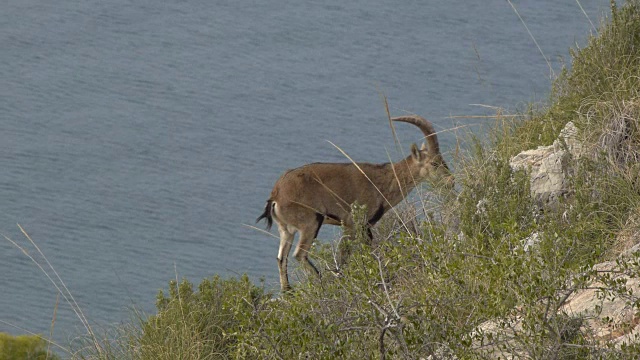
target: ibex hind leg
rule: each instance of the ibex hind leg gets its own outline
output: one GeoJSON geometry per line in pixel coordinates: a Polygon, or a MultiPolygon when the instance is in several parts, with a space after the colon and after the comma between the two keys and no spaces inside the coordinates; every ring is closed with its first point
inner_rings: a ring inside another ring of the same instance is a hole
{"type": "Polygon", "coordinates": [[[294,252],[294,256],[301,264],[305,265],[312,270],[320,277],[320,273],[316,266],[311,262],[308,256],[311,247],[315,239],[324,220],[324,216],[320,214],[317,214],[315,223],[309,224],[301,229],[299,229],[300,233],[300,238],[297,246],[294,252]]]}
{"type": "Polygon", "coordinates": [[[295,232],[291,232],[287,229],[286,225],[282,225],[278,224],[279,231],[280,235],[280,243],[279,250],[277,258],[280,278],[281,288],[282,292],[289,291],[291,288],[289,284],[287,270],[288,266],[288,256],[290,252],[294,238],[295,232]]]}

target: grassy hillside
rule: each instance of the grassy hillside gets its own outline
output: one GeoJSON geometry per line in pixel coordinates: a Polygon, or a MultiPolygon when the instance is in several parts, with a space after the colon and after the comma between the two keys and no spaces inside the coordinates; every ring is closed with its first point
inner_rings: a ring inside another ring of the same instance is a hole
{"type": "MultiPolygon", "coordinates": [[[[167,291],[158,295],[156,315],[136,321],[121,330],[116,338],[87,340],[94,345],[77,351],[77,358],[150,359],[287,359],[446,358],[473,359],[487,356],[482,347],[497,340],[501,334],[478,331],[478,325],[495,318],[505,331],[512,319],[518,319],[522,325],[514,336],[523,357],[563,359],[615,359],[640,357],[640,346],[611,346],[580,325],[583,319],[559,311],[569,294],[602,274],[591,270],[594,264],[613,258],[634,239],[622,243],[620,233],[638,217],[640,201],[638,178],[640,95],[640,0],[634,0],[615,8],[585,48],[572,50],[572,67],[557,78],[545,108],[533,108],[516,118],[496,114],[496,123],[486,140],[466,137],[456,158],[456,194],[443,191],[418,204],[403,206],[401,219],[390,213],[377,228],[377,247],[364,246],[360,235],[349,242],[351,256],[341,278],[327,273],[320,279],[303,275],[292,293],[281,296],[243,278],[235,279],[208,278],[196,287],[186,280],[170,283],[167,291]],[[538,204],[530,193],[529,173],[512,171],[508,161],[520,151],[552,143],[569,120],[575,123],[588,155],[576,160],[569,194],[552,207],[538,204]],[[537,233],[539,242],[533,250],[524,251],[523,240],[537,233]]],[[[331,245],[315,245],[312,255],[322,268],[334,267],[334,252],[331,245]]],[[[612,290],[607,296],[627,296],[637,312],[638,299],[602,279],[612,290]]],[[[640,273],[638,266],[628,271],[640,273]]]]}

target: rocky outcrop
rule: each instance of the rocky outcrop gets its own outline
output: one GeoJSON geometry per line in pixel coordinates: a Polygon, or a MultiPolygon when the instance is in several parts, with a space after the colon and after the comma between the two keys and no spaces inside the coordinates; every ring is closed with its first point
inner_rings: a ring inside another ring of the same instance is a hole
{"type": "MultiPolygon", "coordinates": [[[[550,319],[561,320],[562,328],[557,330],[558,339],[549,339],[550,350],[556,350],[562,347],[564,334],[581,334],[593,346],[612,350],[640,342],[640,207],[629,219],[617,236],[609,256],[611,260],[594,265],[591,270],[575,278],[589,279],[585,284],[580,281],[567,285],[567,289],[560,293],[551,308],[556,309],[545,315],[550,319]]],[[[614,146],[602,141],[589,150],[578,139],[578,131],[571,121],[565,127],[556,141],[551,145],[521,152],[510,160],[511,171],[530,171],[530,193],[540,205],[553,205],[561,198],[571,194],[570,181],[577,159],[587,156],[593,159],[596,153],[607,153],[614,146]]],[[[525,326],[523,318],[524,310],[517,307],[503,318],[490,320],[480,324],[472,335],[475,350],[488,358],[513,359],[535,358],[535,352],[528,348],[527,335],[536,334],[536,329],[531,329],[531,324],[525,326]]],[[[522,241],[523,251],[531,251],[537,247],[543,232],[534,232],[522,241]]],[[[609,163],[620,164],[608,158],[609,163]]]]}
{"type": "Polygon", "coordinates": [[[571,160],[579,157],[582,152],[582,146],[578,140],[578,130],[572,122],[569,122],[561,132],[558,138],[552,145],[546,146],[541,146],[536,149],[528,150],[522,152],[513,157],[510,161],[510,166],[513,171],[530,170],[531,174],[531,179],[530,184],[531,194],[540,204],[553,204],[561,197],[569,193],[568,179],[572,174],[573,170],[571,164],[571,160]]]}
{"type": "MultiPolygon", "coordinates": [[[[638,260],[626,255],[615,261],[609,261],[595,265],[593,269],[600,274],[606,274],[607,284],[597,281],[591,282],[587,288],[578,290],[571,295],[561,309],[567,315],[584,319],[582,325],[600,344],[612,343],[618,346],[638,341],[640,317],[636,316],[638,309],[633,306],[634,302],[638,300],[637,295],[640,290],[640,279],[629,270],[629,262],[638,260]],[[612,283],[616,284],[614,289],[612,283]]],[[[637,251],[638,245],[631,250],[637,251]]]]}
{"type": "MultiPolygon", "coordinates": [[[[559,296],[559,306],[555,316],[564,318],[563,333],[581,333],[593,345],[603,348],[620,348],[626,345],[637,344],[640,340],[640,313],[638,312],[640,304],[640,207],[617,235],[616,242],[628,247],[612,260],[593,265],[591,273],[585,275],[591,280],[565,292],[559,296]]],[[[515,308],[510,317],[487,321],[478,326],[472,335],[475,350],[488,358],[503,359],[525,359],[532,358],[526,344],[527,335],[536,330],[524,328],[520,308],[515,308]]]]}

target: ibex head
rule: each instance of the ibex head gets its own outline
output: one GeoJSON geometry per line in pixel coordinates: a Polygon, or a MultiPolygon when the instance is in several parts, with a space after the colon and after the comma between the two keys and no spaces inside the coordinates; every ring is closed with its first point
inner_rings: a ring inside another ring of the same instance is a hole
{"type": "Polygon", "coordinates": [[[440,152],[438,140],[432,124],[421,117],[414,115],[412,116],[405,116],[392,118],[391,120],[401,122],[411,123],[419,128],[425,136],[426,142],[419,148],[415,143],[411,145],[411,156],[407,159],[409,167],[418,169],[417,174],[416,182],[420,182],[427,179],[436,185],[443,185],[448,188],[454,187],[454,178],[449,169],[440,152]]]}

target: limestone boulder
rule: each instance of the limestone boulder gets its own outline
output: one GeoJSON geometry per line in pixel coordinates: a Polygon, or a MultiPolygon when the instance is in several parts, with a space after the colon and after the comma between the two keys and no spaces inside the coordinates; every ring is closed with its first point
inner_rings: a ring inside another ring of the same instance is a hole
{"type": "Polygon", "coordinates": [[[570,191],[569,184],[569,179],[572,175],[573,171],[572,166],[572,160],[580,156],[582,151],[582,146],[577,138],[578,130],[572,122],[569,122],[561,132],[558,138],[552,145],[546,146],[541,146],[536,149],[527,150],[522,152],[510,159],[510,166],[513,171],[525,171],[529,170],[531,174],[530,186],[531,194],[538,202],[546,204],[555,203],[561,196],[565,196],[570,191]]]}

